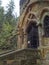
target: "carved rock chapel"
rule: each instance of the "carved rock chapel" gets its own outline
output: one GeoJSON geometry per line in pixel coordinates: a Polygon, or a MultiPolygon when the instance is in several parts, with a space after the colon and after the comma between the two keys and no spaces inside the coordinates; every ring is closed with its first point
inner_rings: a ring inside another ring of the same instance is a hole
{"type": "Polygon", "coordinates": [[[38,48],[41,52],[41,54],[43,59],[47,59],[48,61],[49,53],[49,0],[20,0],[20,18],[18,24],[17,28],[18,27],[17,35],[18,33],[18,39],[17,48],[19,49],[23,49],[28,48],[37,49],[38,51],[38,48]]]}

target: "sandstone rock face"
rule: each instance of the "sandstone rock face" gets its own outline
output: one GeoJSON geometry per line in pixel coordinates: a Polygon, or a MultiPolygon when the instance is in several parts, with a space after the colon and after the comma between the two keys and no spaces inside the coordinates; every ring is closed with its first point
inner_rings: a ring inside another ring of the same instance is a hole
{"type": "MultiPolygon", "coordinates": [[[[49,53],[49,33],[48,32],[49,32],[49,0],[28,0],[28,3],[27,0],[25,0],[25,2],[24,2],[24,6],[22,6],[20,12],[21,12],[21,15],[19,20],[19,24],[18,24],[18,32],[19,34],[18,34],[18,44],[17,44],[17,47],[18,49],[24,49],[24,48],[28,48],[29,45],[31,47],[31,44],[30,41],[32,41],[33,42],[35,40],[34,38],[33,39],[34,39],[33,41],[30,38],[28,35],[30,35],[31,31],[29,32],[29,34],[28,34],[27,29],[32,30],[33,31],[33,29],[31,29],[31,27],[30,24],[34,24],[34,23],[37,23],[35,25],[37,25],[38,28],[38,36],[40,37],[38,38],[39,40],[38,41],[39,41],[39,44],[37,44],[38,46],[36,49],[40,49],[41,51],[42,58],[43,60],[41,60],[43,64],[48,65],[49,64],[49,60],[48,57],[49,57],[49,54],[46,54],[49,53]],[[25,6],[25,2],[27,2],[25,6]],[[45,24],[45,21],[46,21],[46,24],[45,24]],[[28,40],[28,37],[29,37],[29,40],[28,40]],[[30,42],[28,43],[28,41],[30,42]],[[48,24],[47,23],[48,23],[48,24]],[[29,26],[30,26],[30,27],[29,26]],[[46,63],[47,62],[47,63],[46,63]]],[[[33,45],[34,43],[32,43],[32,48],[33,48],[33,45]]],[[[32,25],[33,26],[33,25],[32,25]]]]}
{"type": "Polygon", "coordinates": [[[23,7],[23,6],[27,0],[20,0],[20,6],[23,7]]]}
{"type": "Polygon", "coordinates": [[[28,1],[30,0],[20,0],[20,13],[21,15],[26,6],[28,1]]]}

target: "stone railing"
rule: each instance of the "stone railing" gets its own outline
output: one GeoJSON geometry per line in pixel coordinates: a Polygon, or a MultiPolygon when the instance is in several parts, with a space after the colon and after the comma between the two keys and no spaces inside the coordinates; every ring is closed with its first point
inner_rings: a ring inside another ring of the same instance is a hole
{"type": "Polygon", "coordinates": [[[30,65],[37,64],[37,60],[41,59],[40,58],[40,51],[35,49],[22,49],[20,50],[16,50],[9,53],[5,53],[0,55],[0,65],[30,65]]]}

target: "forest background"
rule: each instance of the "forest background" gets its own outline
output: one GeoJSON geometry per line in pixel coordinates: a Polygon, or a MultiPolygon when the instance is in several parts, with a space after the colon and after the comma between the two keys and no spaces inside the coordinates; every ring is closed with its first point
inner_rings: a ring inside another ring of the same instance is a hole
{"type": "Polygon", "coordinates": [[[14,0],[10,0],[10,1],[7,5],[7,9],[6,13],[3,6],[1,6],[2,5],[2,1],[0,0],[0,44],[0,49],[5,50],[6,49],[7,50],[11,49],[15,49],[17,44],[16,45],[17,41],[16,28],[17,21],[18,19],[17,14],[15,15],[13,14],[14,8],[15,7],[14,0]]]}

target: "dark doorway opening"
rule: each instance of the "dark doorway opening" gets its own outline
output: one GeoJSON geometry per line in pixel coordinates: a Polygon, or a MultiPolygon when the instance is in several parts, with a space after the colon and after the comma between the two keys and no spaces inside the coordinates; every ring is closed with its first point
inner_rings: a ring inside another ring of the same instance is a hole
{"type": "Polygon", "coordinates": [[[37,48],[39,45],[39,40],[38,31],[38,27],[35,22],[33,23],[29,23],[29,25],[27,29],[27,33],[28,41],[28,48],[37,48]]]}
{"type": "Polygon", "coordinates": [[[47,14],[44,19],[44,34],[45,32],[44,36],[46,37],[49,37],[49,16],[47,14]]]}

